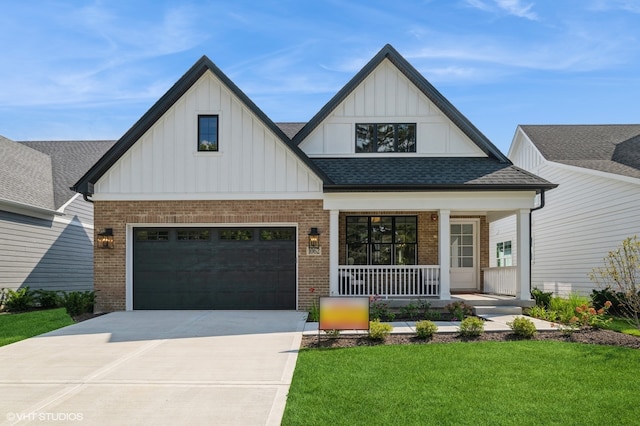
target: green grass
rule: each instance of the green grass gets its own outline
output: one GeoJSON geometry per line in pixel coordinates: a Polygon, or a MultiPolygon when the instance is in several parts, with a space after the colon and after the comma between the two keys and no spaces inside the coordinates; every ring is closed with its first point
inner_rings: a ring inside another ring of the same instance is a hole
{"type": "Polygon", "coordinates": [[[300,351],[282,425],[516,425],[580,425],[592,422],[622,425],[636,425],[640,416],[638,401],[640,382],[635,379],[640,368],[640,351],[627,348],[546,341],[520,341],[516,342],[495,342],[381,346],[323,350],[306,348],[300,351]]]}
{"type": "Polygon", "coordinates": [[[63,307],[58,309],[36,311],[14,314],[4,314],[0,315],[0,346],[3,346],[63,327],[70,325],[74,323],[73,319],[67,314],[63,307]]]}
{"type": "Polygon", "coordinates": [[[612,317],[612,321],[606,324],[605,328],[626,334],[632,335],[640,337],[640,331],[631,324],[625,319],[621,318],[612,317]]]}

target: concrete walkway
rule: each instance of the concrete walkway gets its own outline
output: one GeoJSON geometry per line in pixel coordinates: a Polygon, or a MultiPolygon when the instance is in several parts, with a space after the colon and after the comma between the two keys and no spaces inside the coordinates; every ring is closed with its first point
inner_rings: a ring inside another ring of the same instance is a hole
{"type": "Polygon", "coordinates": [[[167,425],[279,425],[283,414],[307,313],[292,311],[136,311],[113,313],[0,348],[0,386],[2,390],[0,401],[0,424],[18,424],[167,425]]]}
{"type": "MultiPolygon", "coordinates": [[[[513,321],[513,319],[523,315],[481,315],[486,320],[485,325],[485,332],[498,331],[511,331],[507,323],[513,321]]],[[[415,333],[415,322],[389,322],[393,327],[392,334],[411,334],[415,333]]],[[[460,322],[444,321],[434,321],[438,328],[438,333],[458,333],[460,322]]],[[[533,322],[538,331],[558,331],[557,327],[552,326],[552,323],[534,318],[526,317],[533,322]]],[[[303,335],[316,335],[318,332],[318,322],[309,322],[305,324],[303,335]]],[[[367,334],[367,331],[359,330],[343,330],[340,334],[367,334]]]]}

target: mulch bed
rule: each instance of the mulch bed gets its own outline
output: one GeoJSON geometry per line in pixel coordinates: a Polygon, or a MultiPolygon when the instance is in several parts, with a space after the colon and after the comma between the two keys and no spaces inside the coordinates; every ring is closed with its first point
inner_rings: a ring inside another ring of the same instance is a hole
{"type": "MultiPolygon", "coordinates": [[[[486,332],[477,338],[464,339],[454,333],[438,334],[427,340],[417,338],[415,335],[401,334],[392,334],[383,341],[375,341],[361,335],[342,335],[336,338],[321,335],[319,345],[317,335],[303,336],[301,348],[340,348],[360,346],[369,346],[403,344],[428,344],[462,342],[503,341],[509,341],[524,340],[510,332],[486,332]]],[[[640,349],[640,337],[633,336],[608,330],[596,329],[583,329],[568,333],[557,331],[548,331],[538,332],[532,340],[542,340],[618,346],[636,349],[640,349]]]]}

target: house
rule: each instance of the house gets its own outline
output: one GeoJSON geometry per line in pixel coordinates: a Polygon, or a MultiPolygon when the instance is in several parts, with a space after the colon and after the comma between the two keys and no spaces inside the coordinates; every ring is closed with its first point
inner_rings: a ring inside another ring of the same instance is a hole
{"type": "MultiPolygon", "coordinates": [[[[559,295],[566,295],[573,292],[588,295],[595,286],[588,276],[594,267],[602,266],[604,257],[626,238],[640,233],[640,125],[522,125],[517,128],[508,155],[515,165],[558,184],[559,188],[546,194],[545,208],[532,214],[533,239],[532,244],[532,286],[559,295]]],[[[492,225],[490,240],[492,251],[496,256],[491,259],[491,267],[498,266],[498,257],[503,256],[502,264],[510,262],[517,266],[514,253],[518,246],[514,218],[507,218],[492,225]],[[508,244],[511,249],[512,261],[499,252],[508,244]]]]}
{"type": "Polygon", "coordinates": [[[16,142],[0,136],[0,288],[15,289],[26,286],[35,289],[82,291],[93,289],[93,205],[70,188],[116,141],[62,141],[16,142]]]}
{"type": "MultiPolygon", "coordinates": [[[[96,233],[109,234],[108,248],[95,250],[95,286],[98,291],[97,309],[105,311],[140,309],[308,309],[318,296],[375,295],[385,298],[426,298],[450,302],[452,292],[484,292],[482,268],[489,266],[488,230],[490,222],[515,213],[522,242],[518,253],[528,259],[529,217],[536,196],[556,185],[516,167],[498,149],[391,46],[386,45],[307,124],[287,123],[277,126],[207,57],[202,57],[73,187],[94,202],[96,233]]],[[[521,262],[511,278],[516,301],[529,302],[529,263],[521,262]]]]}

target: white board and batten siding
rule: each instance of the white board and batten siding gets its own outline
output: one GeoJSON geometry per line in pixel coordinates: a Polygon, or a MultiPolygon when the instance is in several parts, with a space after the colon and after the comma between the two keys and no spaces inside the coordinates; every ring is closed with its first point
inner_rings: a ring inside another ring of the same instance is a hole
{"type": "MultiPolygon", "coordinates": [[[[393,155],[422,155],[450,157],[455,156],[487,156],[465,135],[409,80],[387,58],[343,101],[332,112],[299,146],[310,157],[329,156],[355,156],[355,123],[416,123],[416,153],[393,155]]],[[[358,154],[359,157],[380,154],[358,154]]]]}
{"type": "Polygon", "coordinates": [[[208,70],[99,180],[94,187],[96,200],[123,199],[239,199],[262,198],[322,198],[322,181],[248,108],[223,84],[208,70]],[[197,115],[219,115],[219,152],[197,152],[197,115]]]}
{"type": "MultiPolygon", "coordinates": [[[[588,295],[596,286],[587,276],[592,269],[603,264],[604,257],[627,237],[640,234],[640,180],[590,170],[546,161],[528,139],[520,133],[509,155],[514,164],[560,185],[546,194],[546,206],[532,214],[533,241],[532,286],[561,295],[573,292],[588,295]]],[[[507,233],[510,225],[507,218],[495,224],[505,229],[492,230],[491,234],[507,233]]]]}

